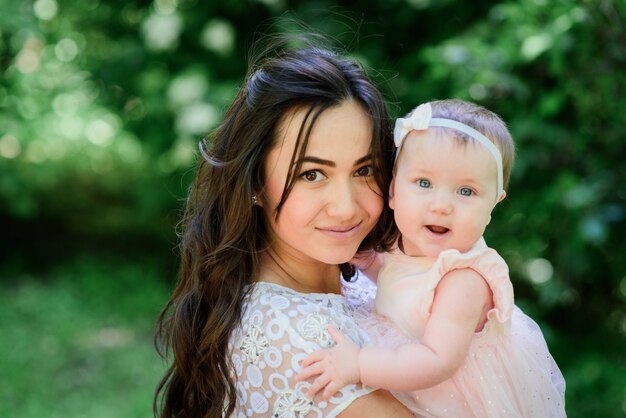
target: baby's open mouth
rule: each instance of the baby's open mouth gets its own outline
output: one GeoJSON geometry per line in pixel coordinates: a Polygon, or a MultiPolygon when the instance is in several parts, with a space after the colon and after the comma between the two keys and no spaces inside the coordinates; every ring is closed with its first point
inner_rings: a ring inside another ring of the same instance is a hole
{"type": "Polygon", "coordinates": [[[432,232],[438,234],[443,234],[449,231],[449,229],[441,226],[435,225],[427,225],[426,227],[432,232]]]}

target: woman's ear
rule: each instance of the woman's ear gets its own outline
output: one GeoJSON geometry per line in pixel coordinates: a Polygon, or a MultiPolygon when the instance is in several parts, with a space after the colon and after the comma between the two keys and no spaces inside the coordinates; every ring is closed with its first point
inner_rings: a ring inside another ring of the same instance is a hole
{"type": "Polygon", "coordinates": [[[389,189],[389,199],[388,203],[389,207],[393,210],[395,210],[395,204],[394,200],[395,192],[394,187],[395,189],[395,178],[393,178],[390,184],[389,189]]]}

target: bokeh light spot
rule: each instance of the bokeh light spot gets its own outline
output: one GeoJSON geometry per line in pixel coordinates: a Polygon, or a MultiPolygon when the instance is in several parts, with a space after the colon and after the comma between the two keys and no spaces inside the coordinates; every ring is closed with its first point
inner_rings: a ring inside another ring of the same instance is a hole
{"type": "Polygon", "coordinates": [[[116,132],[115,128],[108,121],[101,119],[97,119],[90,122],[87,127],[86,132],[87,137],[89,141],[96,145],[103,146],[107,146],[111,144],[114,136],[116,132]]]}
{"type": "Polygon", "coordinates": [[[186,134],[205,135],[218,121],[219,117],[219,113],[213,105],[205,103],[194,103],[184,108],[178,116],[176,123],[176,131],[182,134],[186,134]]]}
{"type": "Polygon", "coordinates": [[[8,159],[12,159],[18,156],[21,152],[21,147],[19,141],[13,135],[9,134],[5,134],[0,140],[0,156],[8,159]]]}
{"type": "Polygon", "coordinates": [[[79,104],[77,98],[73,95],[69,93],[65,93],[57,95],[54,99],[52,103],[55,113],[60,116],[69,116],[74,114],[77,112],[79,104]]]}
{"type": "Polygon", "coordinates": [[[158,14],[166,15],[171,14],[175,12],[178,6],[178,0],[154,0],[154,7],[158,14]]]}
{"type": "Polygon", "coordinates": [[[70,116],[59,118],[57,126],[60,135],[66,139],[75,140],[79,139],[83,135],[84,123],[80,117],[70,116]]]}
{"type": "Polygon", "coordinates": [[[415,9],[420,10],[428,8],[431,4],[431,0],[407,0],[408,4],[415,9]]]}
{"type": "Polygon", "coordinates": [[[256,1],[265,5],[269,8],[273,10],[282,10],[286,7],[285,4],[285,0],[256,0],[256,1]]]}
{"type": "Polygon", "coordinates": [[[55,47],[55,55],[60,61],[64,62],[68,62],[73,60],[78,54],[79,50],[78,46],[75,41],[69,38],[65,38],[59,41],[55,47]]]}
{"type": "Polygon", "coordinates": [[[443,57],[445,61],[451,64],[461,64],[467,62],[469,58],[469,53],[467,49],[462,46],[452,45],[446,47],[443,51],[443,57]]]}
{"type": "Polygon", "coordinates": [[[199,73],[187,73],[175,78],[168,87],[167,96],[171,106],[175,108],[198,101],[203,97],[207,90],[208,84],[205,76],[199,73]]]}
{"type": "Polygon", "coordinates": [[[534,59],[542,53],[551,48],[553,41],[553,37],[546,33],[530,36],[524,40],[521,49],[521,54],[525,59],[530,61],[534,59]]]}
{"type": "Polygon", "coordinates": [[[35,14],[39,19],[44,20],[49,20],[53,19],[56,15],[58,11],[58,6],[56,0],[37,0],[33,5],[33,10],[35,14]]]}
{"type": "Polygon", "coordinates": [[[582,220],[580,224],[580,230],[581,234],[585,240],[591,243],[597,244],[601,244],[606,240],[608,233],[606,224],[603,220],[596,216],[590,216],[582,220]]]}
{"type": "Polygon", "coordinates": [[[137,163],[141,158],[143,153],[142,144],[134,137],[130,135],[125,135],[118,141],[116,141],[116,149],[122,160],[126,161],[128,163],[137,163]]]}
{"type": "Polygon", "coordinates": [[[25,48],[18,54],[15,60],[15,65],[18,70],[23,73],[26,74],[32,73],[38,69],[40,64],[40,52],[29,48],[25,48]]]}
{"type": "Polygon", "coordinates": [[[201,33],[200,42],[206,49],[211,50],[221,55],[226,55],[232,52],[235,42],[235,29],[231,23],[223,19],[215,18],[208,22],[201,33]]]}
{"type": "Polygon", "coordinates": [[[487,91],[484,85],[476,83],[472,84],[469,88],[469,93],[473,100],[479,101],[484,99],[487,95],[487,91]]]}
{"type": "Polygon", "coordinates": [[[549,260],[541,258],[537,258],[531,260],[526,263],[526,271],[527,275],[531,282],[538,284],[544,283],[548,281],[552,278],[554,270],[552,264],[549,260]]]}
{"type": "Polygon", "coordinates": [[[145,41],[148,48],[157,51],[174,49],[178,43],[178,39],[183,26],[183,22],[181,17],[175,13],[168,15],[152,14],[142,23],[142,33],[145,41]]]}

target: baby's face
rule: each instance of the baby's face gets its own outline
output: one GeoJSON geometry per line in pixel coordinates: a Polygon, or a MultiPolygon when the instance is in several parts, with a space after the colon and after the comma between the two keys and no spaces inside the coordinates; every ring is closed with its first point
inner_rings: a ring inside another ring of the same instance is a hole
{"type": "Polygon", "coordinates": [[[395,220],[402,236],[403,251],[407,254],[413,256],[437,257],[440,252],[447,249],[456,249],[462,252],[467,252],[482,235],[491,218],[491,212],[496,203],[497,183],[497,166],[493,157],[485,147],[476,142],[462,142],[444,131],[431,128],[426,131],[412,131],[407,136],[397,162],[396,172],[391,186],[389,205],[394,211],[395,220]]]}

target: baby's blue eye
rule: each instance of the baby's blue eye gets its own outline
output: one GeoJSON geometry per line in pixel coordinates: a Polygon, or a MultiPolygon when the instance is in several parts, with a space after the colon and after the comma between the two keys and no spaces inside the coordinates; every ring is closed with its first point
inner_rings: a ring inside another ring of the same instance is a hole
{"type": "Polygon", "coordinates": [[[431,187],[431,183],[429,180],[425,179],[419,179],[418,182],[419,186],[423,188],[429,188],[431,187]]]}
{"type": "Polygon", "coordinates": [[[460,189],[459,192],[462,196],[471,196],[475,193],[470,188],[464,187],[460,189]]]}

